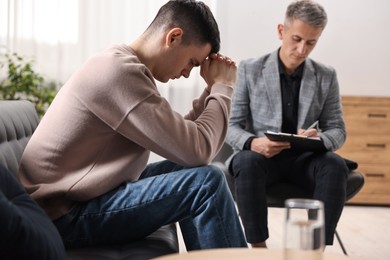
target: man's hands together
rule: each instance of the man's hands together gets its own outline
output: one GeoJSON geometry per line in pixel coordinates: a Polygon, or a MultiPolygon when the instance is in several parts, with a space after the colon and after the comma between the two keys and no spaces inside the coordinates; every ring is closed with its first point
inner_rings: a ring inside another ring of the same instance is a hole
{"type": "Polygon", "coordinates": [[[202,63],[200,73],[202,77],[203,77],[207,84],[207,89],[210,93],[212,86],[216,83],[221,83],[229,85],[234,86],[236,79],[236,74],[237,68],[235,62],[228,57],[218,54],[213,53],[202,63]]]}

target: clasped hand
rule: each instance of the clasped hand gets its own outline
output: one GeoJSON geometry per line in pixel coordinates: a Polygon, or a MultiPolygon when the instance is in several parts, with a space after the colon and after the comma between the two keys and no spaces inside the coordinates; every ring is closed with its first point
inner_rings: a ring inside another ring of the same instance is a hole
{"type": "Polygon", "coordinates": [[[215,83],[221,83],[229,85],[234,86],[236,79],[236,74],[237,68],[235,62],[231,59],[229,57],[218,54],[213,53],[202,63],[200,73],[206,82],[208,87],[207,88],[209,92],[215,83]]]}

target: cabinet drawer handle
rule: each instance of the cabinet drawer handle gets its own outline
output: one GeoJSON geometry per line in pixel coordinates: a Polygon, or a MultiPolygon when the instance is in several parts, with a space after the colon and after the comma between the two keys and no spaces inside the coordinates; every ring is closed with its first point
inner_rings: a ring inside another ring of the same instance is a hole
{"type": "Polygon", "coordinates": [[[365,145],[369,148],[386,148],[386,144],[376,144],[368,143],[365,145]]]}
{"type": "Polygon", "coordinates": [[[367,177],[380,178],[384,178],[385,176],[385,174],[381,173],[367,173],[365,174],[367,177]]]}
{"type": "Polygon", "coordinates": [[[387,116],[387,114],[373,113],[369,113],[368,116],[370,118],[386,118],[387,116]]]}

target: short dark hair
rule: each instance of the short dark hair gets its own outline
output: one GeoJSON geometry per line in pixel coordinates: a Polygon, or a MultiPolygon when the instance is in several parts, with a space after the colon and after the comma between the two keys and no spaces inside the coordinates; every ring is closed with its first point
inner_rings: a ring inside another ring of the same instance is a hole
{"type": "Polygon", "coordinates": [[[314,1],[310,0],[300,0],[292,3],[287,7],[286,16],[286,21],[290,22],[296,19],[300,20],[307,24],[316,28],[324,29],[327,23],[327,15],[323,7],[319,4],[314,1]]]}
{"type": "Polygon", "coordinates": [[[183,44],[189,44],[193,43],[198,45],[209,43],[211,44],[211,53],[217,53],[220,49],[220,34],[217,23],[211,11],[207,5],[200,1],[190,0],[170,0],[160,8],[156,16],[148,28],[154,31],[160,28],[173,28],[178,27],[184,30],[183,39],[183,44]]]}

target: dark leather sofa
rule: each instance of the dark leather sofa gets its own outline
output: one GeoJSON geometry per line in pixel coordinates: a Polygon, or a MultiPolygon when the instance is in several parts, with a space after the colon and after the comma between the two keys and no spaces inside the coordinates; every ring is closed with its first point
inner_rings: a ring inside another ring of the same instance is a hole
{"type": "MultiPolygon", "coordinates": [[[[27,101],[0,101],[0,165],[5,166],[5,171],[12,175],[18,171],[19,163],[24,149],[31,136],[39,123],[39,118],[34,108],[33,104],[27,101]]],[[[108,246],[96,248],[87,248],[75,249],[66,251],[66,259],[81,259],[85,260],[92,259],[149,259],[163,255],[178,252],[179,247],[175,223],[162,227],[154,233],[142,240],[120,245],[108,246]]],[[[53,237],[47,237],[48,241],[40,240],[46,246],[55,243],[61,243],[53,246],[61,255],[62,242],[59,238],[57,231],[52,229],[51,223],[45,213],[34,202],[31,207],[37,207],[37,211],[42,215],[39,218],[48,225],[34,226],[38,233],[50,233],[53,237]]],[[[12,237],[3,238],[0,233],[0,250],[5,243],[13,239],[12,237]]],[[[19,216],[34,225],[28,212],[25,212],[19,216]]],[[[9,199],[8,203],[12,205],[17,209],[21,204],[16,199],[9,199]]],[[[23,244],[18,244],[18,247],[12,248],[8,248],[8,250],[29,250],[29,248],[23,248],[23,244]]],[[[6,188],[0,186],[0,195],[8,192],[6,188]]],[[[38,241],[31,236],[28,241],[33,244],[38,241]]],[[[11,177],[20,188],[21,186],[14,176],[11,177]]],[[[0,218],[0,220],[9,223],[10,221],[0,218]]],[[[0,253],[0,259],[4,259],[0,253]]],[[[1,226],[7,223],[0,223],[1,226]]],[[[21,194],[25,197],[31,197],[21,194]]],[[[25,193],[23,189],[20,190],[25,193]]]]}

